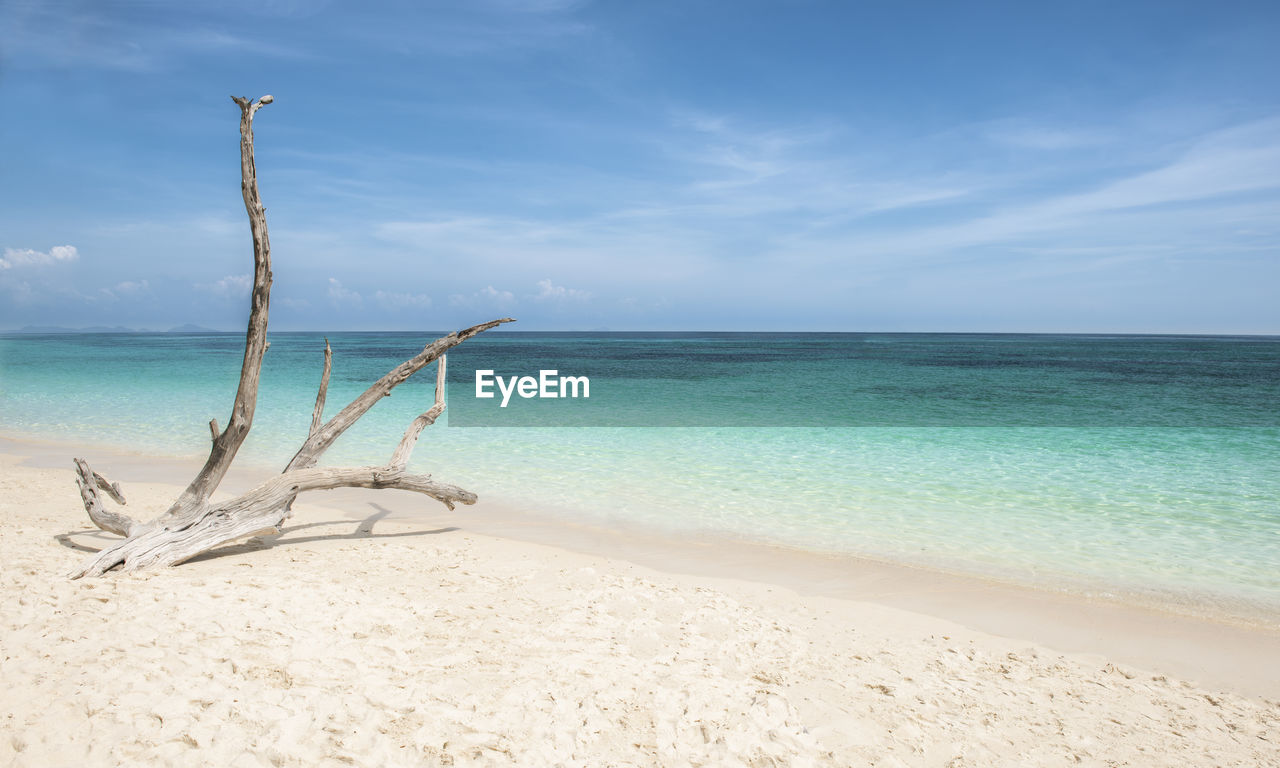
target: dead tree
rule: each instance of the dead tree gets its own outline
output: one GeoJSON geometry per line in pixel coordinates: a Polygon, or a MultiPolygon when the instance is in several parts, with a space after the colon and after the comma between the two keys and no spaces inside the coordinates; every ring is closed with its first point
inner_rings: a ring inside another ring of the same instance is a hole
{"type": "Polygon", "coordinates": [[[326,340],[323,372],[308,435],[283,472],[235,498],[215,503],[209,500],[233,462],[252,425],[263,357],[269,345],[266,338],[272,273],[266,220],[257,185],[252,125],[255,112],[273,100],[269,94],[256,101],[232,96],[240,108],[242,194],[250,222],[254,253],[254,279],[241,376],[227,428],[220,430],[216,419],[211,421],[212,447],[203,468],[166,511],[150,523],[141,523],[103,504],[103,494],[123,506],[126,501],[119,485],[94,472],[84,459],[75,459],[77,481],[88,517],[98,528],[125,537],[84,561],[70,577],[98,576],[118,566],[127,571],[178,564],[224,543],[259,534],[279,532],[298,493],[343,487],[390,488],[423,493],[453,509],[455,504],[474,504],[476,494],[435,480],[429,475],[408,473],[406,465],[423,429],[434,422],[444,410],[445,352],[468,338],[513,319],[496,319],[439,338],[383,376],[325,423],[322,419],[333,354],[326,340]],[[434,404],[410,424],[385,465],[347,468],[315,466],[323,453],[382,397],[432,361],[438,361],[434,404]]]}

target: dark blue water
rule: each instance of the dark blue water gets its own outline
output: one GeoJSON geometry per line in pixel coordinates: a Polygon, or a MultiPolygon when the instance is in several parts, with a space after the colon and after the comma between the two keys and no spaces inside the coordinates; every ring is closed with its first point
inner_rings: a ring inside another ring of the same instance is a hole
{"type": "Polygon", "coordinates": [[[1280,339],[1263,338],[929,334],[767,334],[721,333],[612,334],[494,334],[478,338],[456,352],[449,373],[455,426],[758,426],[767,427],[920,426],[1231,427],[1280,425],[1280,339]],[[592,384],[590,399],[508,398],[475,398],[475,370],[511,377],[555,370],[562,376],[588,377],[592,384]]]}

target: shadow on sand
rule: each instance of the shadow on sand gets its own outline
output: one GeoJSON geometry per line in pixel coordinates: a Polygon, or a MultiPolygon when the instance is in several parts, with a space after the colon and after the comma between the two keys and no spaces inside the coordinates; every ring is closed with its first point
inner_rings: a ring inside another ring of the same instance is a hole
{"type": "MultiPolygon", "coordinates": [[[[372,502],[368,504],[376,511],[361,521],[350,532],[314,533],[310,535],[295,535],[302,531],[314,531],[318,529],[351,526],[355,521],[346,519],[310,523],[284,527],[280,534],[255,536],[242,543],[218,547],[199,555],[186,562],[197,562],[269,549],[312,542],[350,540],[417,537],[450,533],[461,529],[453,527],[391,533],[374,533],[374,525],[391,514],[391,510],[372,502]]],[[[54,538],[63,546],[88,554],[96,553],[121,539],[113,535],[97,529],[85,529],[58,534],[54,538]]]]}

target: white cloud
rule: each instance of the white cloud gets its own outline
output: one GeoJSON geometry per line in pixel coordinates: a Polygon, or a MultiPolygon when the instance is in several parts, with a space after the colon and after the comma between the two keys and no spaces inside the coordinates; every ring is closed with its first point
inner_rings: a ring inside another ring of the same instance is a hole
{"type": "Polygon", "coordinates": [[[539,291],[533,298],[540,301],[564,301],[568,300],[581,301],[589,299],[591,294],[586,291],[554,285],[550,279],[538,280],[539,291]]]}
{"type": "Polygon", "coordinates": [[[150,292],[149,281],[145,280],[139,281],[123,281],[118,283],[110,288],[103,288],[99,290],[109,299],[136,299],[150,292]]]}
{"type": "Polygon", "coordinates": [[[340,281],[334,278],[329,278],[329,282],[328,295],[332,303],[336,305],[363,305],[363,297],[358,292],[345,288],[340,281]]]}
{"type": "Polygon", "coordinates": [[[514,294],[509,291],[497,289],[490,285],[470,295],[456,294],[451,295],[449,301],[452,306],[479,306],[502,307],[510,306],[515,300],[514,294]]]}
{"type": "Polygon", "coordinates": [[[197,288],[208,292],[220,298],[240,298],[248,295],[252,287],[253,281],[249,274],[227,276],[209,284],[195,284],[197,288]]]}
{"type": "Polygon", "coordinates": [[[47,253],[30,249],[21,249],[5,248],[3,257],[0,261],[0,271],[15,268],[44,266],[57,263],[69,263],[78,260],[79,256],[77,248],[69,245],[52,247],[47,253]]]}
{"type": "Polygon", "coordinates": [[[514,300],[514,296],[511,292],[503,290],[497,290],[491,285],[479,292],[482,297],[492,301],[503,302],[509,302],[514,300]]]}
{"type": "Polygon", "coordinates": [[[138,281],[123,281],[114,286],[114,290],[119,293],[137,293],[149,290],[149,281],[145,280],[138,281]]]}
{"type": "Polygon", "coordinates": [[[374,295],[375,301],[384,309],[395,311],[401,311],[411,309],[424,309],[430,306],[432,302],[431,297],[425,294],[415,294],[396,292],[391,292],[379,290],[374,295]]]}

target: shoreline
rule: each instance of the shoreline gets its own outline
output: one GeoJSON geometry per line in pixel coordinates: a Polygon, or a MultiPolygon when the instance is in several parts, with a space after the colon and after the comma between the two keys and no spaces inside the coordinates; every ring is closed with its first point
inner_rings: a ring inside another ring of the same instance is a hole
{"type": "MultiPolygon", "coordinates": [[[[622,557],[631,553],[623,538],[630,537],[664,545],[698,540],[703,547],[738,549],[793,558],[852,565],[856,570],[882,569],[896,575],[928,574],[952,580],[1093,603],[1099,603],[1235,626],[1280,632],[1280,602],[1269,602],[1202,588],[1197,591],[1132,584],[1076,573],[1048,573],[1035,577],[1010,569],[972,564],[959,559],[897,557],[819,548],[749,536],[730,530],[689,530],[634,523],[628,520],[590,515],[583,506],[574,511],[483,493],[479,506],[464,509],[485,511],[486,534],[555,545],[563,532],[573,533],[580,551],[604,554],[604,549],[622,557]]],[[[206,458],[203,452],[182,456],[130,450],[110,443],[55,438],[9,431],[0,433],[0,453],[26,452],[43,455],[42,465],[60,469],[73,452],[125,462],[126,466],[158,481],[185,486],[206,458]]],[[[277,473],[279,467],[238,456],[226,487],[242,490],[277,473]]],[[[401,504],[395,513],[406,520],[431,514],[430,505],[401,504]]],[[[340,489],[317,497],[341,499],[344,493],[362,493],[358,490],[340,489]]],[[[635,555],[646,558],[645,549],[635,555]]]]}
{"type": "MultiPolygon", "coordinates": [[[[796,591],[755,561],[748,579],[571,550],[581,542],[564,532],[557,547],[482,533],[491,510],[397,518],[392,494],[374,491],[362,498],[300,499],[282,535],[225,546],[174,568],[72,581],[65,573],[114,537],[89,526],[68,468],[38,466],[63,454],[56,450],[33,460],[0,451],[0,764],[36,768],[52,765],[310,766],[531,765],[908,765],[997,766],[1088,764],[1249,766],[1280,763],[1280,703],[1270,679],[1276,637],[1254,633],[1254,644],[1232,648],[1222,626],[1204,625],[1209,634],[1182,633],[1180,651],[1238,677],[1217,684],[1162,671],[1161,649],[1147,644],[1143,664],[985,632],[943,617],[892,605],[887,594],[852,600],[796,591]]],[[[122,483],[132,508],[162,509],[181,488],[158,479],[174,469],[163,460],[95,455],[96,467],[122,483]]],[[[1110,617],[1100,617],[1108,637],[1131,631],[1110,617]]],[[[726,565],[723,551],[700,551],[699,562],[726,565]]],[[[1002,599],[984,591],[980,601],[999,611],[1002,599]]],[[[934,596],[962,604],[953,587],[934,596]]],[[[229,488],[252,479],[242,473],[228,480],[229,488]]]]}
{"type": "MultiPolygon", "coordinates": [[[[712,536],[673,536],[658,531],[569,520],[543,510],[519,510],[507,503],[482,500],[475,505],[451,511],[413,495],[353,489],[341,489],[307,497],[306,502],[356,523],[374,513],[380,523],[424,525],[632,564],[677,578],[778,587],[808,598],[870,604],[949,622],[992,636],[1035,643],[1066,654],[1098,657],[1181,678],[1206,687],[1251,696],[1280,697],[1280,670],[1268,661],[1280,655],[1280,625],[1261,619],[1252,622],[1233,615],[1197,615],[1113,596],[1090,596],[1071,591],[1055,591],[918,566],[712,536]]],[[[128,488],[138,482],[167,485],[175,494],[198,469],[203,457],[162,457],[105,446],[76,446],[55,440],[0,434],[0,456],[21,456],[24,465],[57,469],[69,468],[72,449],[85,453],[97,469],[128,488]]],[[[232,468],[220,493],[241,490],[274,472],[266,467],[232,468]]],[[[68,470],[68,501],[79,510],[68,470]]]]}

